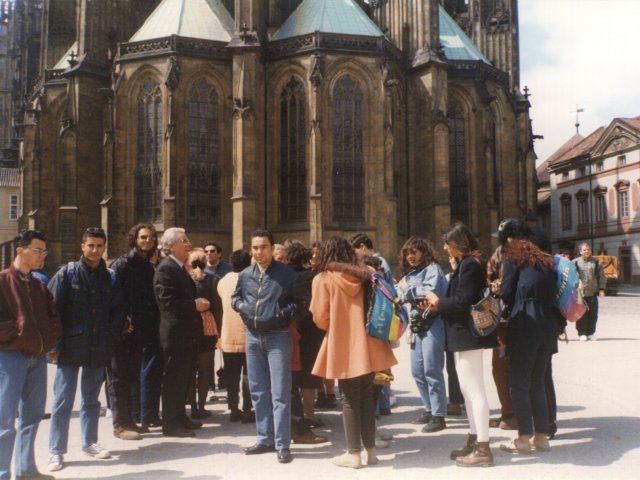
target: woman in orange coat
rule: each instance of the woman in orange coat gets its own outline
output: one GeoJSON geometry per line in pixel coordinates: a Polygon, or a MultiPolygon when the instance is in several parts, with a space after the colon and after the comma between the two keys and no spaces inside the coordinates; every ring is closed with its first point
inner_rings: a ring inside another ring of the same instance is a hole
{"type": "Polygon", "coordinates": [[[367,335],[365,329],[365,284],[370,281],[371,269],[357,265],[356,254],[348,241],[339,237],[332,237],[323,244],[318,269],[320,273],[313,280],[310,308],[314,321],[319,328],[327,332],[320,349],[312,373],[323,378],[337,379],[340,391],[347,448],[346,454],[333,458],[333,463],[339,466],[354,468],[361,468],[361,439],[367,452],[366,461],[369,466],[378,462],[375,451],[375,420],[373,390],[374,372],[384,370],[397,363],[388,342],[367,335]]]}

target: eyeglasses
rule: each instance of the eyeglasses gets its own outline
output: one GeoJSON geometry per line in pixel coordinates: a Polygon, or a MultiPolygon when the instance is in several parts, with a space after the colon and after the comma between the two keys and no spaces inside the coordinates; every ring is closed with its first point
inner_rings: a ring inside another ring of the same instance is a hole
{"type": "Polygon", "coordinates": [[[102,236],[106,235],[104,230],[102,228],[96,227],[90,227],[85,230],[85,234],[88,236],[93,236],[97,235],[102,236]]]}
{"type": "Polygon", "coordinates": [[[176,243],[191,244],[190,240],[186,237],[183,238],[178,240],[177,239],[176,243]]]}
{"type": "Polygon", "coordinates": [[[150,235],[141,235],[140,234],[139,239],[143,240],[147,240],[152,238],[152,236],[150,235]]]}
{"type": "Polygon", "coordinates": [[[45,256],[45,258],[48,254],[48,252],[46,249],[38,248],[26,247],[26,249],[30,250],[37,254],[38,255],[45,256]]]}

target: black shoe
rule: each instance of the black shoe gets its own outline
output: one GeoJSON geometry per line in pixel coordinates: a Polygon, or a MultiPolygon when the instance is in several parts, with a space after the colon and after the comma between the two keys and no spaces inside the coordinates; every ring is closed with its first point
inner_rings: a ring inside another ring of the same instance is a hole
{"type": "Polygon", "coordinates": [[[195,420],[207,418],[211,416],[211,412],[208,411],[204,409],[198,409],[191,412],[191,418],[195,420]]]}
{"type": "Polygon", "coordinates": [[[326,404],[326,408],[331,409],[333,409],[337,407],[337,403],[335,394],[329,394],[327,395],[326,404]]]}
{"type": "Polygon", "coordinates": [[[229,419],[230,419],[230,422],[237,422],[242,420],[244,413],[237,409],[231,411],[229,419]]]}
{"type": "Polygon", "coordinates": [[[160,418],[156,417],[156,418],[147,419],[142,421],[141,424],[143,427],[152,428],[162,427],[162,421],[160,418]]]}
{"type": "Polygon", "coordinates": [[[429,422],[422,428],[422,433],[432,433],[440,431],[446,429],[446,423],[444,417],[438,416],[433,416],[429,422]]]}
{"type": "Polygon", "coordinates": [[[187,418],[184,418],[182,422],[182,426],[187,429],[193,430],[200,429],[202,426],[202,422],[192,421],[187,418]]]}
{"type": "Polygon", "coordinates": [[[286,448],[279,450],[277,455],[277,459],[279,463],[290,463],[292,460],[292,456],[290,452],[290,449],[286,448]]]}
{"type": "Polygon", "coordinates": [[[149,427],[145,425],[141,425],[139,426],[135,423],[131,425],[130,428],[131,429],[141,434],[148,433],[150,432],[149,427]]]}
{"type": "Polygon", "coordinates": [[[245,455],[254,455],[272,452],[275,452],[275,445],[265,445],[256,443],[252,446],[244,449],[245,455]]]}
{"type": "Polygon", "coordinates": [[[195,436],[195,432],[185,428],[179,427],[177,428],[165,429],[164,428],[162,432],[164,436],[173,437],[178,437],[182,438],[193,437],[195,436]]]}
{"type": "Polygon", "coordinates": [[[252,411],[248,412],[244,412],[242,413],[241,422],[242,424],[255,423],[256,419],[255,418],[255,413],[252,411]]]}
{"type": "Polygon", "coordinates": [[[319,394],[314,404],[314,409],[319,410],[325,409],[328,408],[327,405],[327,399],[326,394],[323,393],[319,394]]]}
{"type": "Polygon", "coordinates": [[[430,412],[423,412],[420,416],[411,422],[413,424],[428,424],[429,422],[432,418],[432,413],[430,412]]]}

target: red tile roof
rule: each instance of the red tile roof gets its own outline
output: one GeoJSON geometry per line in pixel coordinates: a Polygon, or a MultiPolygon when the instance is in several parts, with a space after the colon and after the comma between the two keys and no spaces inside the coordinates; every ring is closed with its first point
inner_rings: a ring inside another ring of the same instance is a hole
{"type": "MultiPolygon", "coordinates": [[[[589,152],[601,137],[606,129],[604,127],[600,127],[585,138],[580,141],[570,148],[561,153],[557,157],[554,153],[552,160],[549,160],[549,165],[554,165],[585,154],[589,152]]],[[[571,138],[577,137],[575,136],[571,138]]]]}

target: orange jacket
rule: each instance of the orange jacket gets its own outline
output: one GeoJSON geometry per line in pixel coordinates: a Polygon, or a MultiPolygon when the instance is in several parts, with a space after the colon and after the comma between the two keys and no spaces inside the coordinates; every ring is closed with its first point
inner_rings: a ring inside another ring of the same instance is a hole
{"type": "Polygon", "coordinates": [[[318,274],[314,279],[312,285],[312,297],[309,309],[317,326],[327,332],[319,351],[312,373],[323,378],[336,379],[354,378],[369,373],[387,369],[397,362],[388,342],[367,335],[365,329],[364,292],[363,282],[369,281],[370,271],[357,266],[342,264],[330,264],[327,270],[318,274]]]}

